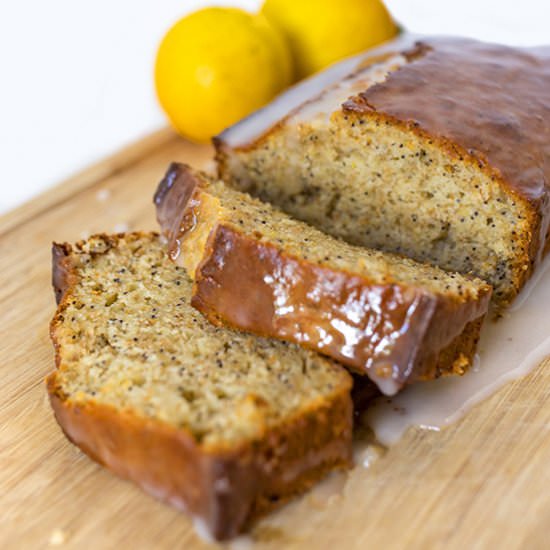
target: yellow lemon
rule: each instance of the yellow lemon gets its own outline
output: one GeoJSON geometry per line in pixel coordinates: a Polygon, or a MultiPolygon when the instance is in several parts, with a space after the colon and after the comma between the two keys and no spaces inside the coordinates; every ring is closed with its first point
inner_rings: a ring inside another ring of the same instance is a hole
{"type": "Polygon", "coordinates": [[[283,31],[290,45],[294,59],[297,76],[302,78],[311,74],[344,57],[358,53],[390,38],[397,34],[397,27],[381,0],[266,0],[262,8],[262,13],[283,31]]]}
{"type": "Polygon", "coordinates": [[[178,21],[169,31],[160,45],[155,64],[155,80],[157,95],[172,124],[182,135],[197,141],[207,141],[226,127],[269,102],[275,95],[291,83],[293,79],[292,59],[287,45],[281,33],[261,14],[251,14],[240,9],[226,8],[208,8],[194,13],[178,21]]]}

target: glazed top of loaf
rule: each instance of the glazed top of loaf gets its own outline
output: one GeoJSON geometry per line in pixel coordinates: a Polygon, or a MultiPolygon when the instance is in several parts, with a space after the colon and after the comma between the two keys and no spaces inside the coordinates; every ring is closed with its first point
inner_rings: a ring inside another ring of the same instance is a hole
{"type": "Polygon", "coordinates": [[[550,49],[523,50],[464,39],[434,39],[420,42],[403,54],[409,60],[405,66],[388,74],[385,80],[348,99],[342,106],[344,111],[375,111],[412,124],[435,136],[445,138],[462,147],[483,166],[487,165],[499,171],[506,181],[529,200],[540,200],[548,191],[550,171],[550,49]]]}
{"type": "Polygon", "coordinates": [[[460,38],[438,37],[421,38],[411,35],[405,35],[370,52],[344,61],[338,74],[337,66],[330,69],[324,80],[319,75],[295,87],[264,109],[221,134],[217,143],[233,148],[248,148],[274,127],[273,116],[275,110],[286,123],[300,122],[339,110],[349,113],[377,113],[444,141],[457,154],[463,154],[475,160],[481,167],[489,170],[535,206],[548,219],[550,206],[550,47],[521,49],[460,38]],[[341,72],[352,67],[347,77],[342,77],[341,72]]]}

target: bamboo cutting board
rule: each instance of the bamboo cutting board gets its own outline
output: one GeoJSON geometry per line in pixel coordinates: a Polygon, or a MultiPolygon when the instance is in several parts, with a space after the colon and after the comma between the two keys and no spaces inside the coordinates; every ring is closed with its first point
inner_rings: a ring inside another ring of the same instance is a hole
{"type": "MultiPolygon", "coordinates": [[[[156,229],[151,196],[169,161],[176,160],[203,167],[211,161],[211,148],[188,144],[167,130],[144,140],[0,218],[0,309],[2,337],[2,376],[0,386],[0,549],[59,548],[201,549],[211,546],[197,537],[187,517],[143,494],[140,490],[97,466],[64,438],[49,409],[43,379],[53,368],[53,353],[48,334],[48,323],[55,306],[50,284],[50,247],[52,241],[74,241],[93,233],[133,229],[156,229]]],[[[353,473],[353,482],[323,500],[307,494],[257,526],[251,538],[237,542],[236,547],[273,548],[308,549],[391,549],[550,548],[550,399],[550,371],[542,365],[526,378],[508,385],[490,399],[473,409],[461,422],[439,433],[412,429],[369,468],[353,473]]]]}

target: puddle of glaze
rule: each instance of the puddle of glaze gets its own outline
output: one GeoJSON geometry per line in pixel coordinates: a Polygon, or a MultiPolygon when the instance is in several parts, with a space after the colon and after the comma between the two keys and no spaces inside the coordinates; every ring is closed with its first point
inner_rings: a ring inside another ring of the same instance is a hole
{"type": "Polygon", "coordinates": [[[550,353],[550,257],[548,257],[522,292],[512,307],[497,322],[488,318],[484,324],[478,349],[479,353],[474,368],[462,377],[449,377],[430,382],[419,383],[408,388],[394,398],[379,398],[361,419],[375,432],[377,441],[384,445],[390,445],[396,442],[411,425],[427,429],[438,430],[456,421],[475,405],[490,396],[507,382],[524,376],[541,363],[550,353]]]}
{"type": "Polygon", "coordinates": [[[255,543],[254,539],[249,535],[240,535],[223,546],[229,550],[249,550],[253,548],[255,543]]]}
{"type": "Polygon", "coordinates": [[[259,544],[267,548],[276,548],[307,543],[331,522],[344,501],[358,498],[358,494],[372,482],[373,466],[387,451],[381,444],[388,446],[396,442],[410,426],[418,426],[426,429],[437,430],[459,419],[475,404],[488,397],[507,382],[527,374],[550,354],[550,256],[540,268],[511,309],[498,322],[488,320],[484,327],[475,364],[464,377],[451,377],[413,386],[394,398],[383,397],[366,413],[354,432],[354,468],[346,472],[334,472],[300,498],[294,500],[261,520],[250,534],[239,537],[222,546],[228,550],[247,550],[259,544]]]}

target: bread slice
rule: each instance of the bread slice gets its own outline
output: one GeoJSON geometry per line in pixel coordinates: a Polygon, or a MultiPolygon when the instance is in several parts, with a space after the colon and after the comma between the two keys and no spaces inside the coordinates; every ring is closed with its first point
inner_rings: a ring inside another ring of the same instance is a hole
{"type": "Polygon", "coordinates": [[[482,320],[487,310],[492,288],[481,280],[454,274],[398,256],[353,246],[337,240],[249,196],[194,172],[188,166],[173,164],[156,192],[157,218],[168,239],[170,256],[195,279],[193,305],[215,323],[221,322],[262,335],[289,340],[331,356],[359,374],[368,375],[385,394],[394,394],[406,383],[450,373],[462,373],[471,364],[482,320]]]}
{"type": "Polygon", "coordinates": [[[459,272],[472,272],[494,285],[494,302],[502,308],[514,299],[549,246],[550,194],[550,48],[519,49],[456,38],[412,38],[405,36],[378,49],[347,61],[290,90],[264,109],[221,134],[216,142],[220,177],[233,186],[274,204],[287,212],[353,244],[394,252],[459,272]]]}
{"type": "Polygon", "coordinates": [[[48,378],[48,389],[57,420],[69,439],[94,459],[121,476],[137,483],[147,492],[195,516],[217,539],[226,539],[245,529],[254,518],[313,484],[331,469],[349,467],[351,459],[352,406],[350,396],[351,376],[338,365],[300,347],[212,326],[190,305],[191,283],[184,271],[169,261],[157,234],[130,234],[114,236],[96,236],[76,245],[54,245],[54,283],[60,302],[50,329],[56,352],[57,371],[48,378]]]}

